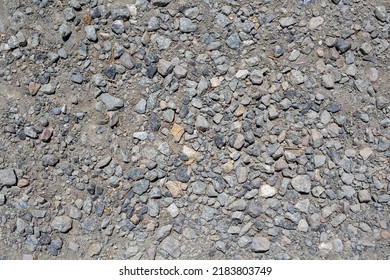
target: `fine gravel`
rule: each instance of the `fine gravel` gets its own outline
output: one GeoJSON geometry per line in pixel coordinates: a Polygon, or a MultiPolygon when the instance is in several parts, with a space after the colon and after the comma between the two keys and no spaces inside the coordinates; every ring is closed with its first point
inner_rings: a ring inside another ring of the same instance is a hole
{"type": "Polygon", "coordinates": [[[0,0],[0,259],[390,259],[390,1],[338,0],[193,0],[65,0],[0,0]]]}

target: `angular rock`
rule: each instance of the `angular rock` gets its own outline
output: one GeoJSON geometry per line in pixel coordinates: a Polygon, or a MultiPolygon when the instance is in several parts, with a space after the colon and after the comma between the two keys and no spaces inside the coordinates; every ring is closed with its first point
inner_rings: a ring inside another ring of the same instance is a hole
{"type": "Polygon", "coordinates": [[[15,173],[13,169],[7,168],[8,169],[4,169],[0,170],[0,189],[3,187],[8,187],[16,185],[17,181],[17,179],[15,173]]]}
{"type": "Polygon", "coordinates": [[[251,247],[250,247],[253,252],[260,253],[266,252],[270,249],[271,243],[267,238],[259,236],[255,236],[252,240],[251,247]]]}
{"type": "Polygon", "coordinates": [[[66,216],[62,215],[64,216],[57,216],[52,220],[51,225],[53,228],[54,229],[59,231],[62,233],[66,233],[72,229],[72,220],[70,217],[66,216]]]}
{"type": "Polygon", "coordinates": [[[112,111],[117,110],[123,107],[124,105],[124,103],[122,99],[115,97],[107,93],[104,93],[100,95],[101,100],[104,104],[106,107],[108,111],[112,111]]]}
{"type": "Polygon", "coordinates": [[[291,182],[292,187],[297,191],[301,193],[305,193],[306,194],[310,193],[311,189],[311,181],[309,176],[307,175],[298,175],[292,179],[291,182]]]}

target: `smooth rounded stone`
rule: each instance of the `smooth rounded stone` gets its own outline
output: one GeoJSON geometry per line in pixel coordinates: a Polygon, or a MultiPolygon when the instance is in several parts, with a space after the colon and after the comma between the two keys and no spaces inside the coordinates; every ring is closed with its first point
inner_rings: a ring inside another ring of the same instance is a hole
{"type": "Polygon", "coordinates": [[[173,226],[172,224],[168,224],[170,225],[163,226],[159,229],[156,235],[156,239],[159,243],[160,242],[170,235],[170,234],[172,230],[173,226]]]}
{"type": "Polygon", "coordinates": [[[367,190],[360,190],[358,193],[358,199],[360,203],[367,203],[371,201],[371,195],[369,191],[367,190]]]}
{"type": "Polygon", "coordinates": [[[337,214],[330,222],[333,227],[336,227],[343,223],[345,221],[347,217],[345,214],[339,213],[341,214],[337,214]]]}
{"type": "Polygon", "coordinates": [[[200,115],[198,115],[195,122],[195,128],[200,131],[204,132],[208,130],[209,128],[209,124],[207,120],[204,116],[200,115]]]}
{"type": "Polygon", "coordinates": [[[87,26],[85,27],[86,37],[89,41],[96,42],[98,38],[97,35],[96,30],[94,26],[87,26]]]}
{"type": "Polygon", "coordinates": [[[108,111],[112,111],[117,110],[123,107],[124,105],[124,104],[123,100],[113,96],[107,93],[104,93],[100,95],[101,100],[104,104],[106,107],[108,111]]]}
{"type": "Polygon", "coordinates": [[[282,28],[283,27],[288,27],[293,25],[297,22],[296,21],[293,17],[284,17],[280,18],[279,22],[282,28]]]}
{"type": "Polygon", "coordinates": [[[72,220],[70,217],[66,216],[55,216],[51,223],[51,227],[56,230],[60,231],[62,233],[66,233],[72,229],[72,220]]]}
{"type": "Polygon", "coordinates": [[[214,218],[215,212],[216,214],[216,209],[214,208],[212,208],[208,206],[204,206],[202,211],[201,218],[202,218],[208,222],[213,220],[214,218]]]}
{"type": "Polygon", "coordinates": [[[184,33],[189,33],[194,32],[198,29],[197,28],[196,24],[193,23],[191,19],[183,17],[179,19],[179,25],[180,31],[184,33]]]}
{"type": "Polygon", "coordinates": [[[192,184],[192,192],[195,194],[200,195],[204,195],[206,191],[206,184],[200,181],[197,181],[192,184]]]}
{"type": "Polygon", "coordinates": [[[385,22],[387,21],[389,16],[388,14],[385,6],[376,6],[375,8],[375,12],[374,12],[377,19],[383,22],[385,22]]]}
{"type": "Polygon", "coordinates": [[[309,176],[307,175],[297,175],[291,180],[291,184],[293,188],[297,191],[301,193],[305,193],[306,194],[310,193],[311,189],[311,181],[309,176]]]}
{"type": "Polygon", "coordinates": [[[16,185],[17,182],[17,178],[15,173],[13,169],[8,168],[0,170],[0,191],[2,187],[8,187],[16,185]]]}
{"type": "Polygon", "coordinates": [[[314,17],[310,19],[309,24],[309,29],[314,30],[318,28],[318,27],[324,23],[324,18],[320,16],[316,17],[314,17]]]}
{"type": "Polygon", "coordinates": [[[191,178],[191,176],[189,172],[188,167],[184,165],[182,165],[176,169],[175,175],[176,179],[180,182],[185,183],[189,182],[191,178]]]}
{"type": "Polygon", "coordinates": [[[351,49],[351,43],[348,41],[340,38],[338,39],[337,39],[335,47],[337,51],[341,54],[343,54],[349,50],[351,49]]]}
{"type": "Polygon", "coordinates": [[[56,156],[49,154],[47,154],[42,156],[41,161],[42,166],[46,167],[51,166],[56,166],[59,161],[59,160],[56,156]]]}
{"type": "Polygon", "coordinates": [[[72,31],[69,25],[65,24],[61,24],[63,25],[60,25],[59,30],[61,36],[63,40],[67,40],[70,36],[72,33],[72,31]]]}
{"type": "Polygon", "coordinates": [[[180,243],[181,245],[180,241],[172,236],[168,236],[168,237],[164,239],[161,243],[159,248],[169,254],[171,257],[176,258],[180,257],[181,254],[180,243]]]}
{"type": "Polygon", "coordinates": [[[100,254],[100,253],[102,249],[102,245],[99,243],[92,243],[88,248],[86,252],[87,257],[90,258],[100,254]]]}
{"type": "Polygon", "coordinates": [[[269,198],[275,196],[277,192],[276,188],[275,188],[271,186],[266,184],[267,185],[264,185],[260,186],[259,191],[259,195],[260,197],[269,198]]]}
{"type": "Polygon", "coordinates": [[[334,78],[333,76],[329,74],[326,74],[322,76],[322,85],[327,89],[333,89],[335,84],[334,82],[334,78]]]}
{"type": "Polygon", "coordinates": [[[267,238],[259,236],[255,236],[252,240],[251,247],[250,247],[252,251],[257,253],[261,253],[265,252],[269,250],[271,246],[271,243],[267,238]]]}
{"type": "Polygon", "coordinates": [[[93,219],[89,218],[86,218],[82,221],[81,226],[82,228],[89,231],[93,231],[97,229],[97,224],[93,219]]]}
{"type": "Polygon", "coordinates": [[[239,48],[241,43],[241,40],[238,34],[237,33],[233,33],[226,39],[226,43],[229,48],[235,50],[239,48]]]}

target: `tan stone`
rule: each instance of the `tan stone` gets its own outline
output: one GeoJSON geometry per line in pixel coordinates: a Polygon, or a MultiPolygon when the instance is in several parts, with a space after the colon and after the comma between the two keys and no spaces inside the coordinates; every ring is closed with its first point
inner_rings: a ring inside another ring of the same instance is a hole
{"type": "Polygon", "coordinates": [[[183,188],[182,185],[184,184],[178,181],[167,181],[165,185],[168,189],[173,197],[175,198],[180,197],[183,193],[183,188]]]}
{"type": "Polygon", "coordinates": [[[181,138],[184,133],[185,132],[184,127],[181,126],[177,124],[173,124],[172,128],[171,128],[170,132],[176,142],[179,142],[181,138]]]}
{"type": "Polygon", "coordinates": [[[39,83],[31,82],[30,82],[28,86],[29,93],[33,96],[36,95],[39,90],[41,86],[39,83]]]}

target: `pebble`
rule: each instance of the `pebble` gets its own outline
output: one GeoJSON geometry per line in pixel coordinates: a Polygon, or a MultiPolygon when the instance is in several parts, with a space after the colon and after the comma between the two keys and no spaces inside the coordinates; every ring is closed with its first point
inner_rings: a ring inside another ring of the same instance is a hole
{"type": "Polygon", "coordinates": [[[72,220],[70,217],[66,216],[58,216],[54,217],[51,223],[52,228],[59,231],[62,233],[66,233],[72,229],[72,224],[73,226],[72,220]]]}
{"type": "Polygon", "coordinates": [[[260,197],[269,198],[275,196],[277,192],[275,188],[269,185],[262,185],[259,190],[259,195],[260,197]]]}
{"type": "Polygon", "coordinates": [[[104,93],[100,95],[101,100],[104,104],[106,107],[108,111],[112,111],[117,110],[123,107],[124,105],[124,103],[122,99],[115,97],[107,93],[104,93]]]}
{"type": "Polygon", "coordinates": [[[8,168],[4,169],[1,169],[0,172],[0,191],[2,187],[8,187],[16,185],[17,181],[17,178],[13,169],[8,168]]]}
{"type": "Polygon", "coordinates": [[[197,29],[196,23],[195,25],[191,20],[187,18],[183,17],[179,19],[180,30],[181,32],[188,33],[195,32],[197,29]]]}
{"type": "Polygon", "coordinates": [[[309,176],[307,175],[297,175],[291,180],[291,184],[293,188],[297,191],[301,193],[306,193],[304,194],[310,193],[311,189],[311,180],[309,176]]]}
{"type": "Polygon", "coordinates": [[[261,236],[255,236],[252,240],[251,247],[252,252],[261,253],[268,251],[269,250],[271,246],[271,242],[266,238],[261,236]]]}

